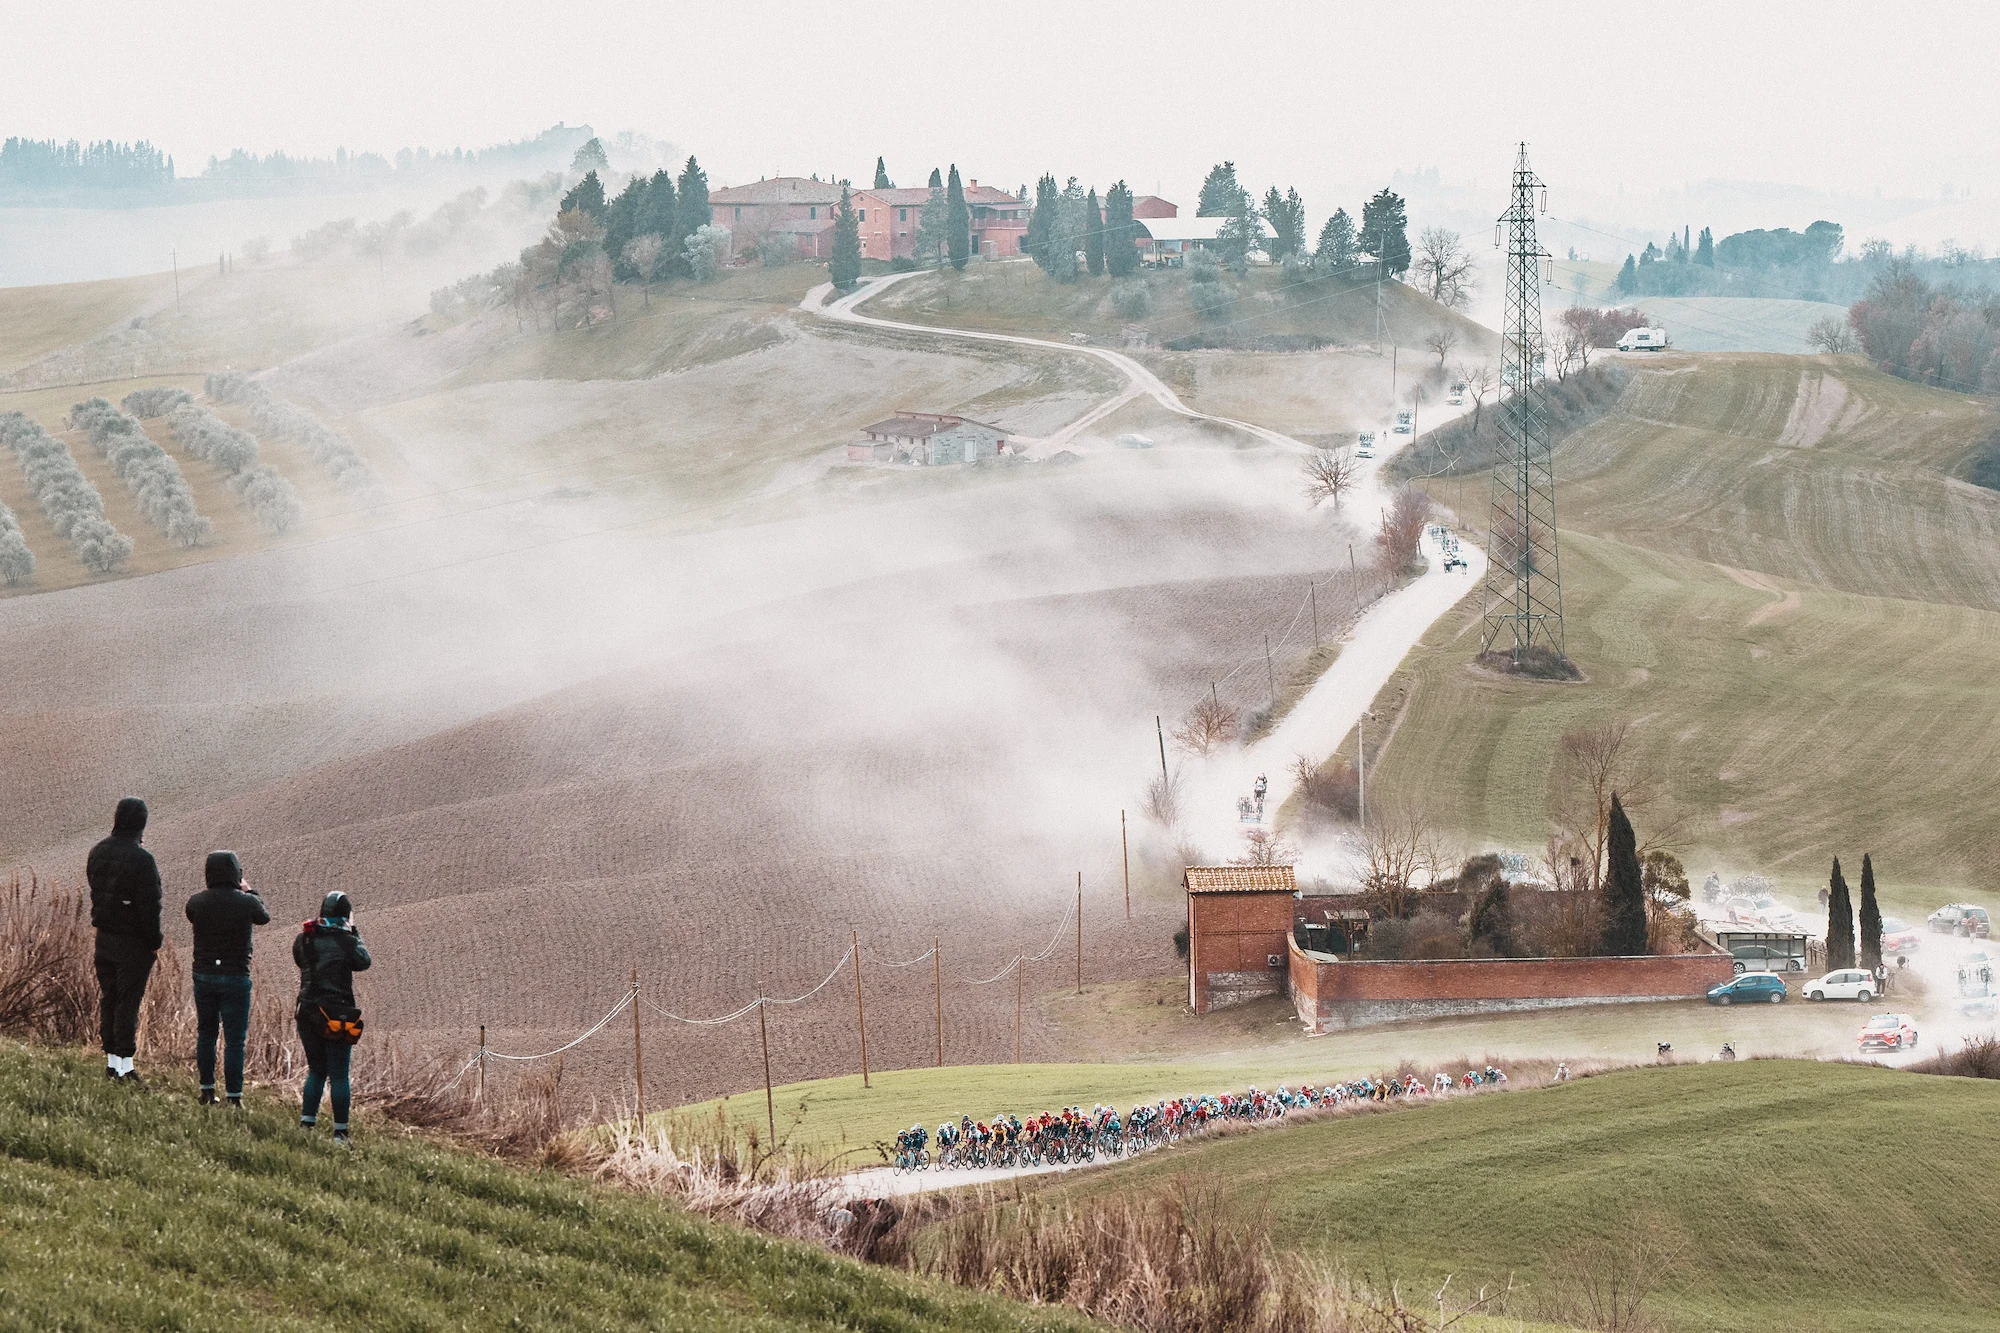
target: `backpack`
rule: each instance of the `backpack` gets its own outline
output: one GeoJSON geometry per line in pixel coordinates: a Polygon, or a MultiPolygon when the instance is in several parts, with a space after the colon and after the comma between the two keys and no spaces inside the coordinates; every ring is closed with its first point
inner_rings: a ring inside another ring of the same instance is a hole
{"type": "MultiPolygon", "coordinates": [[[[366,1028],[359,1007],[339,1014],[329,1014],[322,1005],[314,1004],[312,1008],[321,1023],[320,1035],[327,1044],[350,1046],[357,1044],[366,1028]]],[[[311,965],[303,989],[309,993],[316,985],[320,958],[318,935],[308,922],[308,932],[314,936],[312,946],[308,951],[311,965]]]]}

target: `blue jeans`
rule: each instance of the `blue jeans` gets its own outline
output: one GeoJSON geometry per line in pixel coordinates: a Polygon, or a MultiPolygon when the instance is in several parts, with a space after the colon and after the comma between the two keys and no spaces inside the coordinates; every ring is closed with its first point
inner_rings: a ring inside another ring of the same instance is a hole
{"type": "Polygon", "coordinates": [[[201,1086],[205,1091],[214,1092],[218,1028],[223,1039],[226,1092],[230,1098],[240,1098],[243,1084],[246,1040],[251,1008],[252,981],[249,976],[193,974],[193,989],[198,1028],[196,1057],[201,1086]]]}
{"type": "Polygon", "coordinates": [[[315,1123],[322,1094],[330,1086],[332,1111],[336,1128],[344,1130],[348,1122],[350,1102],[350,1066],[352,1045],[327,1042],[324,1035],[324,1021],[317,1009],[309,1009],[297,1018],[297,1028],[309,1070],[303,1086],[301,1122],[309,1125],[315,1123]]]}

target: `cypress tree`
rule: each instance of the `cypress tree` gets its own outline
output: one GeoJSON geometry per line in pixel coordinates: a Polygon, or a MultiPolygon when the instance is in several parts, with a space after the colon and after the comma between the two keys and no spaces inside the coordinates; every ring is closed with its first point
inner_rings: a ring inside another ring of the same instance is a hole
{"type": "Polygon", "coordinates": [[[676,222],[680,234],[684,236],[713,221],[713,210],[709,203],[709,187],[707,175],[691,154],[682,170],[677,185],[676,222]]]}
{"type": "Polygon", "coordinates": [[[962,271],[968,262],[970,242],[970,213],[965,199],[961,178],[954,163],[949,168],[946,201],[946,243],[949,262],[955,270],[962,271]]]}
{"type": "Polygon", "coordinates": [[[645,178],[634,176],[610,204],[604,243],[607,253],[612,256],[616,276],[625,280],[633,280],[638,275],[623,258],[624,247],[638,233],[638,225],[650,188],[645,178]]]}
{"type": "Polygon", "coordinates": [[[1714,245],[1711,230],[1705,226],[1699,237],[1694,262],[1713,268],[1714,264],[1714,245]]]}
{"type": "Polygon", "coordinates": [[[1865,853],[1861,879],[1859,962],[1872,973],[1882,965],[1882,919],[1877,900],[1871,857],[1865,853]]]}
{"type": "Polygon", "coordinates": [[[1212,167],[1201,185],[1197,207],[1197,217],[1228,216],[1237,211],[1240,196],[1244,193],[1237,179],[1233,161],[1225,161],[1212,167]]]}
{"type": "Polygon", "coordinates": [[[1637,854],[1635,833],[1615,792],[1609,814],[1607,843],[1609,871],[1605,886],[1604,915],[1602,953],[1613,956],[1635,956],[1647,953],[1648,927],[1641,865],[1637,854]]]}
{"type": "Polygon", "coordinates": [[[1474,905],[1469,925],[1471,937],[1476,942],[1485,941],[1497,957],[1509,957],[1515,953],[1512,931],[1511,900],[1510,885],[1503,879],[1496,879],[1474,905]]]}
{"type": "Polygon", "coordinates": [[[1855,967],[1856,961],[1854,912],[1849,891],[1836,856],[1833,862],[1829,886],[1828,921],[1826,944],[1827,964],[1829,970],[1855,967]]]}
{"type": "Polygon", "coordinates": [[[1637,268],[1634,257],[1629,253],[1615,281],[1615,287],[1619,292],[1627,294],[1635,292],[1638,286],[1637,268]]]}
{"type": "Polygon", "coordinates": [[[680,248],[675,226],[676,216],[676,198],[673,174],[663,168],[656,171],[649,182],[636,227],[636,234],[656,233],[661,235],[669,253],[680,248]]]}
{"type": "Polygon", "coordinates": [[[1090,276],[1102,276],[1105,266],[1104,215],[1096,192],[1093,186],[1088,192],[1086,200],[1086,221],[1085,244],[1086,266],[1090,276]]]}
{"type": "Polygon", "coordinates": [[[887,174],[883,157],[878,156],[874,177],[873,188],[879,190],[893,188],[893,184],[887,174]]]}
{"type": "Polygon", "coordinates": [[[851,289],[860,276],[861,258],[857,216],[851,201],[851,192],[844,186],[841,199],[836,211],[832,251],[829,266],[829,275],[836,288],[843,290],[851,289]]]}
{"type": "Polygon", "coordinates": [[[605,222],[608,210],[603,186],[596,171],[591,170],[563,196],[559,205],[559,212],[578,210],[586,213],[601,223],[605,222]]]}
{"type": "Polygon", "coordinates": [[[1035,202],[1024,241],[1024,247],[1037,264],[1046,272],[1049,268],[1048,241],[1055,224],[1055,217],[1060,199],[1060,190],[1052,174],[1045,174],[1037,181],[1035,202]]]}
{"type": "Polygon", "coordinates": [[[1133,195],[1122,179],[1109,190],[1105,202],[1104,262],[1107,272],[1114,277],[1128,276],[1137,269],[1139,262],[1133,213],[1133,195]]]}

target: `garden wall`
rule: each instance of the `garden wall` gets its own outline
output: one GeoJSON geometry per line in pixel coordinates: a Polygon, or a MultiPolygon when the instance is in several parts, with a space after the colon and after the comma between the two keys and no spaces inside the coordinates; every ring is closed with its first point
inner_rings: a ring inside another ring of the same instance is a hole
{"type": "Polygon", "coordinates": [[[1696,999],[1733,976],[1731,957],[1720,952],[1630,957],[1348,962],[1308,956],[1292,941],[1288,955],[1290,988],[1299,1018],[1311,1032],[1320,1033],[1396,1021],[1584,1005],[1696,999]]]}

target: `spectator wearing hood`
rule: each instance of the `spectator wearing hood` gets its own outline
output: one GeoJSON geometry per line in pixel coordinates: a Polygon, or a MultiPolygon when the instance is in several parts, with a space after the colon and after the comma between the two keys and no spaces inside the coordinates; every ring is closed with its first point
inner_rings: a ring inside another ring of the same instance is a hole
{"type": "Polygon", "coordinates": [[[160,922],[162,895],[160,874],[153,856],[140,844],[149,813],[142,799],[126,797],[117,804],[111,836],[94,845],[87,859],[86,875],[91,893],[91,922],[95,930],[94,967],[100,990],[100,1037],[107,1063],[107,1077],[137,1085],[140,1080],[134,1068],[139,1013],[150,974],[163,939],[160,922]]]}
{"type": "Polygon", "coordinates": [[[253,928],[270,922],[269,914],[261,898],[246,884],[240,860],[234,851],[218,850],[207,855],[204,873],[206,888],[189,899],[184,911],[193,928],[193,990],[198,1026],[196,1055],[203,1105],[215,1105],[215,1072],[218,1029],[223,1041],[226,1097],[230,1106],[240,1108],[252,991],[250,969],[253,928]]]}
{"type": "Polygon", "coordinates": [[[296,1009],[297,1028],[309,1068],[302,1092],[301,1129],[314,1128],[322,1094],[330,1088],[336,1144],[348,1141],[352,1041],[329,1039],[331,1020],[359,1020],[360,1012],[353,989],[352,974],[369,968],[373,961],[353,924],[351,901],[338,891],[325,895],[317,918],[304,924],[293,945],[293,958],[300,970],[301,984],[296,1009]]]}

